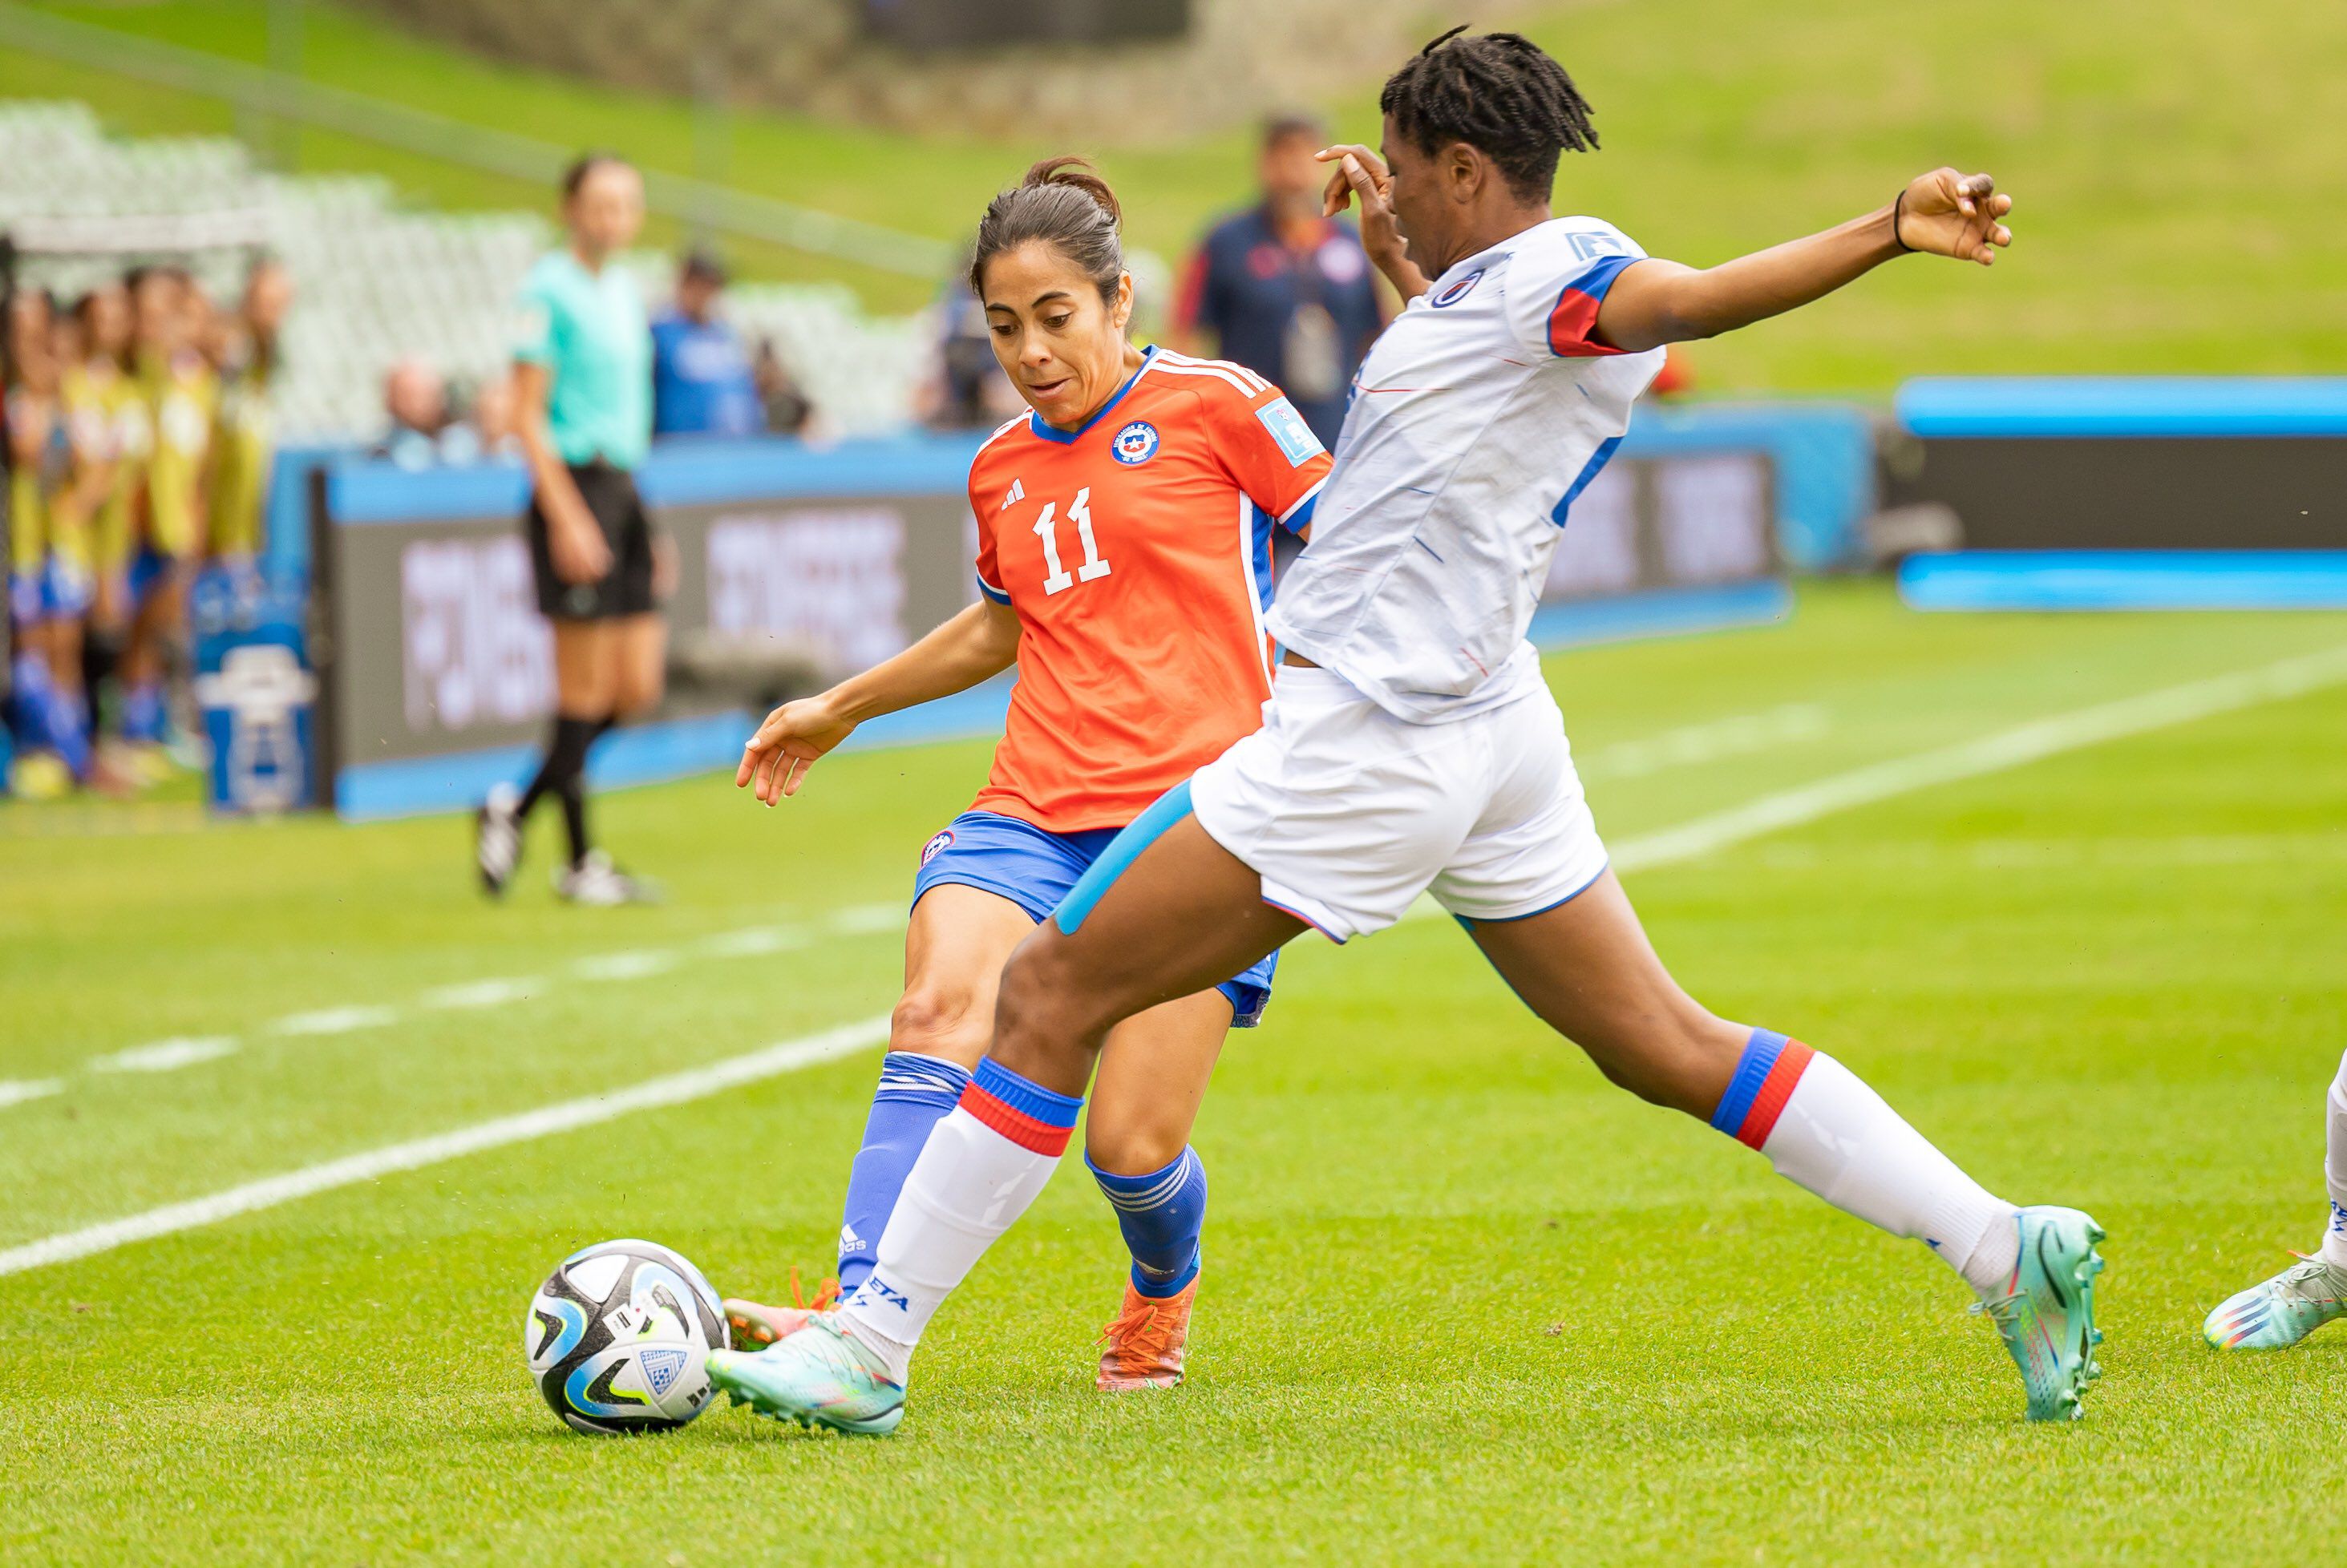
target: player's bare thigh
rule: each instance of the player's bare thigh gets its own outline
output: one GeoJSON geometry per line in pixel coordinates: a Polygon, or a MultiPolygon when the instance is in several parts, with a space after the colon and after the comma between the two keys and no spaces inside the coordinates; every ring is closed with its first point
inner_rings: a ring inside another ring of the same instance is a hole
{"type": "Polygon", "coordinates": [[[558,708],[565,717],[598,720],[611,713],[615,692],[617,622],[608,620],[554,619],[551,623],[558,708]]]}
{"type": "Polygon", "coordinates": [[[1707,1118],[1726,1091],[1749,1030],[1713,1016],[1676,984],[1652,947],[1617,877],[1609,870],[1569,903],[1521,920],[1478,922],[1470,927],[1477,945],[1533,1012],[1583,1050],[1612,1081],[1654,1102],[1707,1118]]]}
{"type": "Polygon", "coordinates": [[[1307,928],[1301,921],[1262,902],[1260,877],[1185,816],[1145,849],[1068,933],[1053,919],[1043,922],[1011,958],[997,1011],[993,1053],[1006,1067],[1060,1093],[1081,1094],[1091,1073],[1092,1054],[1115,1025],[1164,1001],[1206,990],[1245,969],[1307,928]]]}
{"type": "Polygon", "coordinates": [[[1007,958],[1035,927],[1032,918],[1021,906],[993,893],[960,884],[943,883],[930,888],[915,905],[907,928],[905,989],[892,1014],[890,1049],[949,1060],[974,1071],[989,1042],[999,979],[1007,958]]]}

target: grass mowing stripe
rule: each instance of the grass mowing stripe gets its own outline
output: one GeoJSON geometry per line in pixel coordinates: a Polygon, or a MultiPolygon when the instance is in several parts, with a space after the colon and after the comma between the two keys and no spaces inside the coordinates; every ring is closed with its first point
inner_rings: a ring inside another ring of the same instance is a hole
{"type": "MultiPolygon", "coordinates": [[[[2347,680],[2347,645],[2058,715],[1981,739],[1863,767],[1619,845],[1613,862],[1624,870],[1682,860],[1787,827],[1945,782],[2001,771],[2081,748],[2313,691],[2347,680]]],[[[675,1104],[851,1052],[886,1040],[889,1021],[883,1016],[639,1085],[338,1160],[1,1251],[0,1276],[70,1260],[389,1173],[603,1122],[635,1110],[675,1104]]]]}
{"type": "Polygon", "coordinates": [[[579,1098],[456,1131],[397,1143],[0,1251],[0,1276],[69,1261],[343,1187],[487,1150],[606,1122],[634,1112],[687,1102],[737,1086],[828,1061],[886,1040],[890,1020],[883,1014],[607,1093],[579,1098]]]}

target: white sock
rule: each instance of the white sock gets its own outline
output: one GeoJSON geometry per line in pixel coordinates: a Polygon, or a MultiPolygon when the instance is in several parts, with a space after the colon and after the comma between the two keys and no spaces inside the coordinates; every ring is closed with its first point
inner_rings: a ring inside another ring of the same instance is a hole
{"type": "Polygon", "coordinates": [[[1985,1296],[2008,1292],[2018,1259],[2016,1209],[1981,1187],[1911,1126],[1872,1090],[1834,1059],[1765,1031],[1758,1031],[1715,1124],[1760,1149],[1779,1173],[1837,1207],[1894,1235],[1922,1240],[1985,1296]]]}
{"type": "Polygon", "coordinates": [[[873,1271],[839,1308],[844,1326],[887,1363],[891,1378],[904,1383],[912,1350],[935,1311],[969,1274],[989,1245],[1024,1213],[1055,1171],[1066,1134],[1061,1130],[1060,1148],[1046,1150],[1027,1146],[971,1113],[972,1092],[966,1091],[963,1103],[936,1124],[908,1176],[881,1237],[873,1271]]]}
{"type": "Polygon", "coordinates": [[[2332,1212],[2318,1255],[2333,1266],[2347,1267],[2347,1055],[2343,1057],[2327,1097],[2325,1179],[2332,1212]]]}

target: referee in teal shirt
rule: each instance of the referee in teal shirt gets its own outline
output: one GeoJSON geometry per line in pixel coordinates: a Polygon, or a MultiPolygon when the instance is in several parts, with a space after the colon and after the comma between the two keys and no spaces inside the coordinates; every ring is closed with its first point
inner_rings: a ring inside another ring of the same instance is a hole
{"type": "Polygon", "coordinates": [[[654,539],[632,476],[649,449],[651,427],[651,344],[641,294],[616,258],[638,237],[644,217],[643,182],[631,164],[609,154],[588,154],[570,166],[561,184],[569,244],[539,260],[522,285],[514,397],[533,488],[527,528],[539,610],[552,623],[558,706],[541,767],[523,793],[500,785],[482,806],[477,824],[477,864],[486,889],[501,894],[519,860],[523,823],[541,799],[560,801],[570,858],[555,880],[558,892],[576,903],[610,905],[644,900],[649,891],[590,845],[585,814],[585,764],[591,743],[617,724],[654,706],[661,695],[665,633],[656,605],[654,539]]]}

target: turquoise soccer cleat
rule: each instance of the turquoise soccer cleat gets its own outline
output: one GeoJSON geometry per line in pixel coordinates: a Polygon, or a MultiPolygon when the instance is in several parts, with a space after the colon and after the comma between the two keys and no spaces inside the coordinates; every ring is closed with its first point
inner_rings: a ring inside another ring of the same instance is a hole
{"type": "Polygon", "coordinates": [[[756,1414],[777,1419],[794,1419],[804,1426],[822,1425],[846,1433],[879,1436],[894,1432],[902,1419],[905,1388],[889,1378],[875,1356],[843,1332],[829,1316],[818,1316],[799,1331],[761,1352],[712,1351],[706,1362],[711,1381],[737,1405],[748,1404],[756,1414]]]}
{"type": "Polygon", "coordinates": [[[2089,1215],[2069,1208],[2037,1206],[2018,1210],[2019,1257],[2007,1294],[1984,1299],[1973,1308],[1991,1318],[2021,1372],[2027,1396],[2026,1417],[2033,1421],[2078,1419],[2086,1383],[2101,1375],[2093,1352],[2103,1337],[2094,1325],[2094,1278],[2106,1266],[2095,1246],[2106,1234],[2089,1215]]]}
{"type": "Polygon", "coordinates": [[[2232,1296],[2210,1313],[2204,1326],[2204,1337],[2219,1349],[2279,1349],[2293,1346],[2322,1324],[2347,1315],[2347,1270],[2306,1255],[2294,1255],[2301,1260],[2273,1277],[2232,1296]]]}

